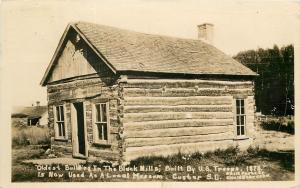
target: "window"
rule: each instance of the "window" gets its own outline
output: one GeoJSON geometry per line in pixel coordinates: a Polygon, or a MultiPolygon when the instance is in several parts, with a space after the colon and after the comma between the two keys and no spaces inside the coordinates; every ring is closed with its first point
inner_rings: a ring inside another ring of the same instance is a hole
{"type": "Polygon", "coordinates": [[[108,143],[109,124],[108,121],[108,115],[107,111],[108,107],[108,103],[97,103],[99,104],[95,104],[95,114],[94,112],[95,118],[95,133],[94,138],[95,136],[95,142],[100,143],[108,143]]]}
{"type": "Polygon", "coordinates": [[[56,138],[64,138],[66,137],[65,122],[64,111],[64,107],[61,105],[57,106],[55,108],[56,115],[55,113],[56,133],[56,138]]]}
{"type": "Polygon", "coordinates": [[[245,103],[244,99],[236,99],[236,118],[237,132],[237,136],[244,136],[245,134],[246,117],[245,110],[245,103]]]}

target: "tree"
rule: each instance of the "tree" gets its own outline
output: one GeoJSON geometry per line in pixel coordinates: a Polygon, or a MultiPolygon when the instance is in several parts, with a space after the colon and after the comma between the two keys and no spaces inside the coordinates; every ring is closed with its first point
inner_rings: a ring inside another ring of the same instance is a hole
{"type": "Polygon", "coordinates": [[[280,48],[276,45],[271,49],[264,49],[260,48],[256,50],[249,50],[238,53],[234,58],[252,70],[260,75],[255,79],[255,98],[258,112],[260,110],[263,114],[284,115],[294,115],[294,49],[293,45],[284,46],[280,48]]]}

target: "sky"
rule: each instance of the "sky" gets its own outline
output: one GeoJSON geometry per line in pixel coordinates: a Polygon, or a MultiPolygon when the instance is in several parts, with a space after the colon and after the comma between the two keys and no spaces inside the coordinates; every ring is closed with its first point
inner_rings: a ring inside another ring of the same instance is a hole
{"type": "Polygon", "coordinates": [[[12,106],[30,105],[36,101],[46,104],[47,100],[46,88],[39,85],[45,71],[53,55],[62,34],[69,22],[84,21],[117,27],[146,33],[166,35],[184,38],[197,38],[197,25],[207,22],[214,24],[214,45],[227,54],[232,56],[243,50],[262,48],[271,48],[275,44],[281,46],[295,43],[299,34],[300,8],[300,3],[296,1],[233,1],[227,0],[223,1],[175,0],[93,0],[86,1],[72,0],[45,0],[41,1],[23,0],[2,1],[1,8],[1,61],[0,68],[2,90],[9,91],[8,98],[12,106]]]}

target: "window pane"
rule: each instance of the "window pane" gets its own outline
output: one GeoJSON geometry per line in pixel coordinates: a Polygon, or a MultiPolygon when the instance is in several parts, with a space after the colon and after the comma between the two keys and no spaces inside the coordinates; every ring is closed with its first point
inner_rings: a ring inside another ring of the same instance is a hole
{"type": "Polygon", "coordinates": [[[64,110],[63,106],[60,106],[60,117],[61,117],[60,121],[64,121],[64,110]]]}
{"type": "Polygon", "coordinates": [[[95,124],[97,125],[98,133],[98,139],[101,140],[102,140],[102,128],[101,124],[95,124]]]}
{"type": "Polygon", "coordinates": [[[240,100],[238,98],[236,101],[236,107],[240,107],[240,100]]]}
{"type": "Polygon", "coordinates": [[[96,122],[100,122],[100,105],[95,105],[96,109],[96,122]]]}
{"type": "Polygon", "coordinates": [[[241,114],[240,107],[238,107],[237,106],[236,111],[237,114],[241,114]]]}
{"type": "Polygon", "coordinates": [[[241,124],[239,125],[245,125],[245,116],[241,116],[240,119],[241,117],[241,124]]]}
{"type": "Polygon", "coordinates": [[[245,114],[244,107],[241,107],[241,114],[245,114]]]}
{"type": "Polygon", "coordinates": [[[244,107],[244,99],[240,100],[241,102],[241,107],[244,107]]]}
{"type": "Polygon", "coordinates": [[[240,135],[240,126],[237,126],[237,135],[240,135]]]}
{"type": "Polygon", "coordinates": [[[103,127],[104,131],[104,140],[107,140],[107,134],[108,136],[107,131],[107,124],[103,125],[104,129],[103,127]]]}
{"type": "Polygon", "coordinates": [[[241,127],[241,135],[244,135],[244,128],[246,127],[242,126],[241,127]]]}
{"type": "Polygon", "coordinates": [[[107,122],[107,118],[106,109],[106,104],[101,104],[101,106],[102,118],[101,122],[107,122]]]}
{"type": "Polygon", "coordinates": [[[241,116],[237,116],[237,125],[241,125],[241,116]]]}
{"type": "Polygon", "coordinates": [[[58,132],[59,130],[58,134],[59,136],[63,136],[62,135],[61,123],[58,123],[58,132]]]}
{"type": "Polygon", "coordinates": [[[56,106],[56,117],[57,121],[60,121],[59,108],[59,106],[56,106]]]}
{"type": "Polygon", "coordinates": [[[65,134],[65,129],[64,122],[61,123],[62,131],[62,135],[64,138],[65,134]]]}
{"type": "Polygon", "coordinates": [[[103,123],[99,124],[101,123],[97,124],[98,132],[98,139],[101,140],[107,140],[107,124],[101,124],[103,123]]]}

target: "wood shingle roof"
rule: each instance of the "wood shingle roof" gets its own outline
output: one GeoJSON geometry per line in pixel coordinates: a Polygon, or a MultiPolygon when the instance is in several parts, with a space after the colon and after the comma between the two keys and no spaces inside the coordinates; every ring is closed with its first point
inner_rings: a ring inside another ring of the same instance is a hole
{"type": "Polygon", "coordinates": [[[114,66],[116,70],[122,71],[131,70],[135,71],[156,72],[176,73],[195,74],[215,74],[238,75],[256,75],[251,70],[224,53],[213,46],[199,40],[185,39],[155,35],[140,33],[111,27],[83,22],[79,22],[74,24],[98,51],[114,66]]]}
{"type": "MultiPolygon", "coordinates": [[[[115,73],[119,71],[121,72],[132,71],[142,72],[186,74],[205,75],[234,75],[253,76],[257,74],[252,71],[243,65],[213,46],[200,40],[190,39],[185,39],[165,36],[141,33],[107,26],[84,22],[77,22],[69,25],[69,27],[73,27],[89,44],[99,54],[105,59],[109,66],[115,73]]],[[[50,70],[49,66],[42,81],[42,85],[45,85],[45,79],[50,70]]]]}

